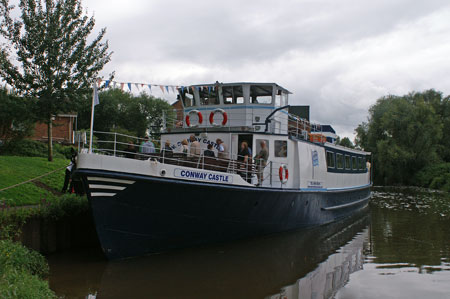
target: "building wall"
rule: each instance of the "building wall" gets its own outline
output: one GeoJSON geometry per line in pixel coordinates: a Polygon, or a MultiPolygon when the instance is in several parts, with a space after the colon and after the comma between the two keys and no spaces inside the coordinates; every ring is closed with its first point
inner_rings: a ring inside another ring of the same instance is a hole
{"type": "MultiPolygon", "coordinates": [[[[52,135],[53,133],[53,140],[58,142],[72,143],[73,129],[74,117],[66,116],[57,116],[53,122],[52,135]]],[[[37,123],[35,127],[34,136],[33,134],[32,139],[37,140],[48,140],[48,129],[46,123],[37,123]]]]}

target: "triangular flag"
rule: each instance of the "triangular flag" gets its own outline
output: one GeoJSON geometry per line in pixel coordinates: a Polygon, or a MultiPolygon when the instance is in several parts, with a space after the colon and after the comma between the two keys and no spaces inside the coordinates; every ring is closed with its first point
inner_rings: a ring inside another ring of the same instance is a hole
{"type": "Polygon", "coordinates": [[[111,80],[106,80],[105,83],[105,88],[108,88],[110,81],[111,80]]]}
{"type": "Polygon", "coordinates": [[[116,87],[117,82],[113,81],[113,88],[117,88],[116,87]]]}
{"type": "Polygon", "coordinates": [[[164,94],[164,88],[161,84],[160,87],[160,88],[164,94]]]}
{"type": "Polygon", "coordinates": [[[144,88],[144,84],[141,84],[141,88],[144,88]]]}
{"type": "Polygon", "coordinates": [[[152,92],[151,85],[149,83],[148,86],[150,93],[152,92]]]}
{"type": "Polygon", "coordinates": [[[137,83],[135,83],[135,86],[139,92],[139,84],[137,83]]]}
{"type": "Polygon", "coordinates": [[[168,93],[169,93],[169,89],[168,86],[165,86],[165,88],[167,92],[168,93]]]}
{"type": "Polygon", "coordinates": [[[131,92],[131,83],[127,83],[129,89],[131,92]]]}
{"type": "Polygon", "coordinates": [[[121,90],[125,89],[124,88],[124,83],[120,83],[121,85],[121,90]]]}
{"type": "Polygon", "coordinates": [[[175,87],[173,86],[171,86],[172,92],[175,93],[175,87]]]}

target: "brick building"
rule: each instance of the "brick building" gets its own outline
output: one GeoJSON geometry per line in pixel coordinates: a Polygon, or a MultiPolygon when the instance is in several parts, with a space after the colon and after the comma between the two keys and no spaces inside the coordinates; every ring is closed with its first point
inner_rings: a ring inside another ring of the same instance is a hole
{"type": "MultiPolygon", "coordinates": [[[[53,137],[53,141],[61,143],[65,143],[74,144],[74,126],[76,125],[77,115],[76,113],[70,113],[68,114],[58,114],[55,118],[53,122],[52,133],[53,137]]],[[[44,141],[48,139],[48,128],[46,123],[36,123],[35,129],[31,139],[37,140],[44,141]]]]}

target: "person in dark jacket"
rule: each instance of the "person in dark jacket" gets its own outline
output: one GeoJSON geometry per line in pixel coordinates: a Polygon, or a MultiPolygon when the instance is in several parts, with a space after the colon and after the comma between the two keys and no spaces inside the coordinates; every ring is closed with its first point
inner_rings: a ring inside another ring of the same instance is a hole
{"type": "Polygon", "coordinates": [[[212,144],[208,144],[207,148],[204,152],[204,156],[207,157],[215,157],[215,154],[213,150],[211,149],[213,148],[212,144]]]}

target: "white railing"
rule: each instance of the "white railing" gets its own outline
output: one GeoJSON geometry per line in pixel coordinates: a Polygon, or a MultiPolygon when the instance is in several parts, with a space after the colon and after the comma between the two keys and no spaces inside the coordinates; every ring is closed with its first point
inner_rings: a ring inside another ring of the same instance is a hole
{"type": "MultiPolygon", "coordinates": [[[[205,156],[203,152],[199,155],[174,151],[169,147],[160,146],[160,140],[149,140],[153,145],[152,147],[150,143],[144,144],[147,139],[113,132],[104,132],[94,131],[95,139],[93,143],[92,153],[142,160],[154,160],[166,164],[179,165],[179,166],[206,170],[238,174],[245,180],[254,185],[268,187],[283,187],[278,174],[278,170],[282,165],[282,163],[271,161],[257,161],[251,157],[247,157],[247,161],[244,163],[245,157],[237,155],[233,155],[236,159],[227,159],[205,156]]],[[[85,148],[85,144],[89,144],[89,140],[85,140],[79,146],[79,152],[88,152],[85,148]]]]}
{"type": "MultiPolygon", "coordinates": [[[[217,129],[226,130],[236,130],[236,128],[248,131],[255,132],[264,132],[266,129],[265,119],[260,119],[259,122],[255,122],[253,113],[247,113],[236,111],[229,115],[227,123],[223,126],[215,127],[209,124],[209,115],[204,115],[202,125],[191,127],[189,128],[185,126],[185,118],[183,109],[174,110],[174,115],[178,115],[183,117],[169,117],[165,115],[163,117],[163,126],[162,130],[165,131],[175,130],[180,132],[189,131],[200,127],[202,131],[217,130],[217,129]],[[258,125],[263,130],[256,130],[258,125]]],[[[319,137],[322,133],[322,128],[320,124],[311,123],[307,120],[296,115],[287,113],[283,109],[271,116],[271,121],[268,125],[267,132],[272,133],[288,134],[299,139],[309,140],[315,142],[321,142],[324,138],[319,137]],[[279,128],[276,128],[276,123],[279,123],[279,128]]],[[[197,120],[193,120],[195,123],[197,120]]]]}

